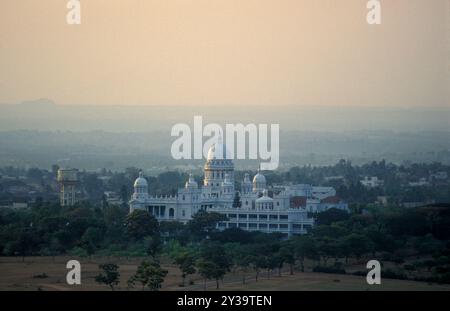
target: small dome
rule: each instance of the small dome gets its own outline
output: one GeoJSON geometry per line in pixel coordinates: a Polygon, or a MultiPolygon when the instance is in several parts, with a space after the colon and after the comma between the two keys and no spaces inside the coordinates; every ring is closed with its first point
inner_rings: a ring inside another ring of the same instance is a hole
{"type": "Polygon", "coordinates": [[[185,187],[188,188],[193,188],[197,189],[198,187],[198,185],[194,178],[193,174],[190,174],[189,176],[189,180],[186,182],[185,187]]]}
{"type": "Polygon", "coordinates": [[[139,171],[139,177],[135,180],[134,187],[148,187],[148,183],[146,179],[143,176],[142,170],[140,173],[139,171]]]}
{"type": "Polygon", "coordinates": [[[258,172],[254,177],[253,182],[254,183],[266,183],[266,179],[264,175],[259,171],[258,172]]]}
{"type": "Polygon", "coordinates": [[[263,196],[257,199],[256,202],[257,203],[273,203],[274,200],[268,196],[268,191],[266,190],[263,191],[263,196]]]}

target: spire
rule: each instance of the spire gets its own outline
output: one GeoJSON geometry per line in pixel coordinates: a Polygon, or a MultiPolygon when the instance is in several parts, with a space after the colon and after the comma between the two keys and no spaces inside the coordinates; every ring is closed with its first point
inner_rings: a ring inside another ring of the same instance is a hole
{"type": "Polygon", "coordinates": [[[198,186],[197,182],[195,181],[194,176],[191,172],[189,175],[189,178],[185,185],[185,188],[195,188],[195,190],[198,186]]]}

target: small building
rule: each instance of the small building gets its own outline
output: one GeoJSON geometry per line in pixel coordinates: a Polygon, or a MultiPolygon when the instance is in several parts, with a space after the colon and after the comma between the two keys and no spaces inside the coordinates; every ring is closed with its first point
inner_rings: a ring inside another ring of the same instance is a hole
{"type": "Polygon", "coordinates": [[[360,180],[360,182],[364,187],[371,188],[375,188],[380,187],[384,185],[384,181],[379,179],[375,176],[371,177],[366,176],[363,180],[360,180]]]}
{"type": "Polygon", "coordinates": [[[412,187],[424,187],[429,186],[431,185],[429,181],[425,178],[420,178],[420,180],[418,181],[413,182],[409,182],[409,186],[412,187]]]}

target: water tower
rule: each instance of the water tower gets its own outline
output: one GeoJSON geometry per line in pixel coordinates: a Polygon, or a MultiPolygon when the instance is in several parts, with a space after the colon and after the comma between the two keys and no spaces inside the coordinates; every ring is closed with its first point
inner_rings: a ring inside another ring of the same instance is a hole
{"type": "Polygon", "coordinates": [[[77,169],[59,169],[58,171],[57,180],[60,186],[60,202],[61,206],[73,206],[77,201],[77,191],[79,186],[78,171],[77,169]]]}

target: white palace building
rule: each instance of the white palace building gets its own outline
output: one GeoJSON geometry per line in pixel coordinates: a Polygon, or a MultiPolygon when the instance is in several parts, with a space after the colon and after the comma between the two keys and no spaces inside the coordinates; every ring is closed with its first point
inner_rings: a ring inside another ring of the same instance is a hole
{"type": "Polygon", "coordinates": [[[185,223],[192,219],[193,215],[201,210],[218,212],[227,216],[228,220],[218,224],[219,229],[238,228],[251,231],[274,232],[280,232],[289,236],[296,234],[305,234],[314,224],[314,219],[308,216],[308,212],[316,213],[333,208],[348,210],[347,204],[337,198],[335,189],[331,187],[316,187],[304,184],[296,185],[267,187],[265,176],[259,170],[251,182],[249,175],[245,174],[240,191],[241,207],[233,207],[235,194],[234,165],[223,143],[217,143],[210,148],[204,168],[204,179],[203,186],[199,187],[191,174],[184,188],[178,190],[178,194],[174,196],[150,196],[148,192],[148,183],[141,172],[134,184],[134,192],[129,203],[131,212],[137,209],[147,210],[160,221],[179,221],[185,223]]]}

